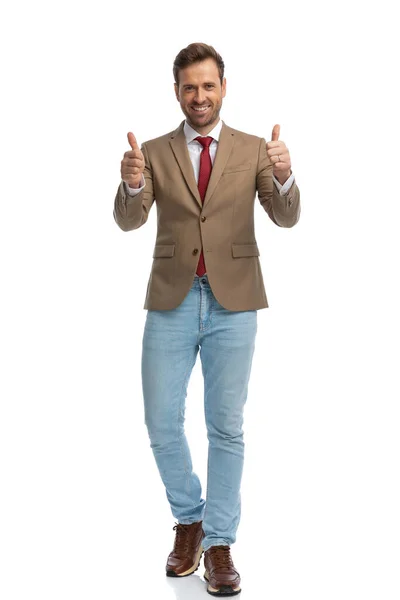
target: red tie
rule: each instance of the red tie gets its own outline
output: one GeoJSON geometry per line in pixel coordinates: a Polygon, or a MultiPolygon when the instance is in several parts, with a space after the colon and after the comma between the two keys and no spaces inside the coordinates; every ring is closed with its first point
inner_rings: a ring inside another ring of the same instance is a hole
{"type": "MultiPolygon", "coordinates": [[[[212,168],[212,164],[209,151],[209,147],[213,139],[212,137],[208,136],[206,137],[197,137],[195,138],[203,147],[200,157],[200,166],[198,182],[198,187],[202,202],[203,204],[212,168]]],[[[200,256],[196,273],[200,278],[206,271],[203,251],[202,249],[200,256]]]]}

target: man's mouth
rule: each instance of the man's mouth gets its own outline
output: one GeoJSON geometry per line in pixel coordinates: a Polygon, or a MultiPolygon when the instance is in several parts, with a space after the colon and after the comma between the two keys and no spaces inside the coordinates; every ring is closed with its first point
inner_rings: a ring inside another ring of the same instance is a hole
{"type": "Polygon", "coordinates": [[[210,109],[210,105],[204,105],[206,106],[198,107],[192,106],[191,108],[197,113],[207,112],[205,111],[208,110],[209,107],[210,109]]]}

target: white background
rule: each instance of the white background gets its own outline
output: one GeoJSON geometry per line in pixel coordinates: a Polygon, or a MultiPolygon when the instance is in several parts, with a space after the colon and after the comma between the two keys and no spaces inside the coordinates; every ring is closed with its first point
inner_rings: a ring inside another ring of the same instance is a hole
{"type": "MultiPolygon", "coordinates": [[[[1,597],[5,600],[175,598],[179,600],[207,598],[202,567],[191,577],[178,581],[165,578],[164,565],[174,540],[173,519],[153,457],[143,419],[140,359],[145,312],[143,306],[156,232],[155,204],[145,227],[125,234],[115,224],[112,213],[128,131],[134,131],[139,143],[175,129],[184,118],[173,92],[172,63],[177,53],[194,40],[213,44],[226,62],[227,93],[220,116],[229,126],[270,139],[274,124],[281,124],[281,138],[288,145],[303,207],[300,222],[292,229],[279,229],[255,201],[256,233],[270,308],[258,312],[258,333],[245,419],[246,454],[242,490],[242,517],[232,555],[242,578],[242,599],[398,599],[400,594],[399,379],[399,154],[398,35],[393,2],[246,2],[235,5],[227,2],[168,2],[161,6],[144,2],[18,2],[2,9],[0,40],[2,55],[1,134],[1,474],[1,597]]],[[[203,384],[199,359],[189,384],[186,427],[195,469],[206,489],[207,444],[202,402],[203,384]]]]}

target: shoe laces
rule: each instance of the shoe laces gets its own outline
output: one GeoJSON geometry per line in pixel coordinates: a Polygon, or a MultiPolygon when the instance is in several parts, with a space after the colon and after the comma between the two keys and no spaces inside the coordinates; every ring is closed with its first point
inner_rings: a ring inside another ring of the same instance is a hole
{"type": "Polygon", "coordinates": [[[210,546],[209,551],[210,556],[212,555],[213,566],[216,568],[233,567],[233,563],[230,552],[230,546],[218,545],[220,546],[210,546]]]}
{"type": "Polygon", "coordinates": [[[177,522],[173,528],[176,532],[175,540],[174,545],[174,552],[178,553],[182,552],[183,553],[187,552],[189,543],[189,528],[188,530],[189,525],[181,524],[177,522]]]}

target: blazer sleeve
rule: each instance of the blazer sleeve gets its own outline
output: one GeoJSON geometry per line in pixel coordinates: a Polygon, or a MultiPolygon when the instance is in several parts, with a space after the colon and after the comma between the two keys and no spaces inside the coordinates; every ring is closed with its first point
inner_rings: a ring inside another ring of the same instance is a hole
{"type": "Polygon", "coordinates": [[[295,180],[287,193],[283,195],[280,194],[272,179],[273,165],[268,156],[266,146],[266,140],[261,138],[259,149],[256,182],[259,202],[274,223],[281,227],[291,228],[298,222],[300,215],[300,192],[295,180]]]}
{"type": "Polygon", "coordinates": [[[144,175],[145,181],[145,186],[143,190],[134,196],[127,193],[125,189],[123,180],[120,182],[115,199],[113,213],[114,219],[120,228],[124,231],[128,231],[137,229],[146,223],[150,211],[154,201],[153,184],[153,180],[152,171],[147,149],[144,142],[141,148],[145,161],[144,175]]]}

